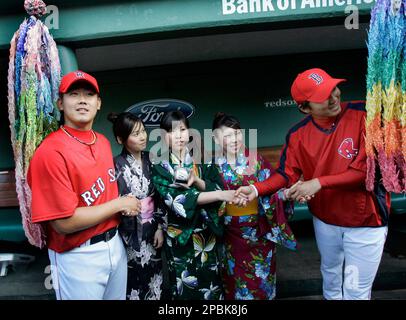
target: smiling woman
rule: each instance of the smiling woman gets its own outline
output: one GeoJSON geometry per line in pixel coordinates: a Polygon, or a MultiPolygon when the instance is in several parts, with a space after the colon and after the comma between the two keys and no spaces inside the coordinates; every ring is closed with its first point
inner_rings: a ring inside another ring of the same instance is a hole
{"type": "Polygon", "coordinates": [[[130,194],[141,201],[141,214],[136,217],[122,216],[119,231],[123,239],[126,248],[128,261],[127,290],[127,300],[158,300],[163,298],[163,277],[161,253],[161,248],[164,240],[163,231],[166,227],[166,212],[163,207],[163,203],[156,192],[151,179],[151,164],[149,153],[145,150],[148,137],[143,123],[137,116],[129,112],[124,112],[119,114],[113,113],[109,114],[108,118],[113,124],[113,132],[117,143],[123,146],[121,153],[114,158],[118,188],[121,196],[130,194]]]}

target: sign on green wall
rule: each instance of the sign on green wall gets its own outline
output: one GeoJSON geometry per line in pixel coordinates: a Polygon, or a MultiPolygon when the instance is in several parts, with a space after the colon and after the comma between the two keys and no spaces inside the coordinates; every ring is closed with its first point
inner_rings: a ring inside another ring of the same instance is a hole
{"type": "MultiPolygon", "coordinates": [[[[169,0],[153,1],[115,1],[99,3],[93,0],[81,1],[77,0],[67,4],[63,1],[57,1],[48,7],[49,16],[44,18],[45,23],[58,43],[103,39],[109,39],[141,35],[156,34],[165,32],[208,29],[222,27],[229,27],[286,21],[294,21],[329,18],[334,17],[345,17],[351,14],[362,15],[368,15],[376,0],[181,0],[173,1],[169,0]]],[[[20,15],[2,15],[0,5],[0,49],[8,48],[11,39],[25,15],[22,6],[20,15]]]]}
{"type": "Polygon", "coordinates": [[[316,15],[324,12],[328,12],[332,14],[339,14],[343,12],[347,6],[355,6],[359,9],[370,9],[375,0],[222,0],[222,11],[223,15],[240,15],[253,14],[251,15],[262,13],[269,15],[282,17],[306,14],[311,14],[316,15]]]}

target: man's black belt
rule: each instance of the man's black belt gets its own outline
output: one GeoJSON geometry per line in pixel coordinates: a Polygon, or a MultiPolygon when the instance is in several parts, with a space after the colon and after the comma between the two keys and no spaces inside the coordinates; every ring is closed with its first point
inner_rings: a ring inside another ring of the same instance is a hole
{"type": "Polygon", "coordinates": [[[107,242],[115,236],[117,232],[117,226],[106,231],[105,232],[95,236],[90,239],[90,244],[92,245],[97,243],[101,241],[103,241],[107,242]]]}

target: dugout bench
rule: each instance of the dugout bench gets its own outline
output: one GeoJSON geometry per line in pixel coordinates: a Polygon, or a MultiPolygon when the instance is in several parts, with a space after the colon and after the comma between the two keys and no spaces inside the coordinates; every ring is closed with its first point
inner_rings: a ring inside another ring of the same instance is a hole
{"type": "MultiPolygon", "coordinates": [[[[20,213],[16,190],[14,170],[9,170],[7,171],[0,171],[0,242],[15,242],[19,243],[27,240],[22,225],[21,215],[20,213]]],[[[7,275],[8,268],[11,266],[31,263],[34,259],[34,257],[30,255],[18,253],[5,253],[3,248],[0,247],[0,277],[7,275]]]]}

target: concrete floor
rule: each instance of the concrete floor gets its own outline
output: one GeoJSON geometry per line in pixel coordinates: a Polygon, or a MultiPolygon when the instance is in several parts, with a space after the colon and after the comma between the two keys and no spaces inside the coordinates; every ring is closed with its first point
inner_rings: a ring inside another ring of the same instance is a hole
{"type": "MultiPolygon", "coordinates": [[[[314,238],[313,229],[311,221],[302,221],[291,224],[300,244],[300,250],[293,252],[283,248],[278,248],[277,257],[277,299],[284,300],[315,300],[322,299],[322,281],[319,269],[320,259],[314,238]]],[[[49,263],[46,250],[38,250],[26,244],[16,244],[0,243],[0,252],[22,252],[34,255],[37,259],[28,266],[19,266],[9,271],[7,277],[0,277],[0,299],[14,299],[23,300],[27,299],[50,300],[56,299],[53,290],[47,290],[45,284],[49,282],[49,274],[46,269],[49,263]]],[[[393,300],[406,299],[406,259],[402,256],[394,257],[387,250],[383,256],[374,285],[372,298],[382,300],[393,300]]],[[[395,247],[399,246],[403,247],[406,242],[395,243],[395,247]]]]}

